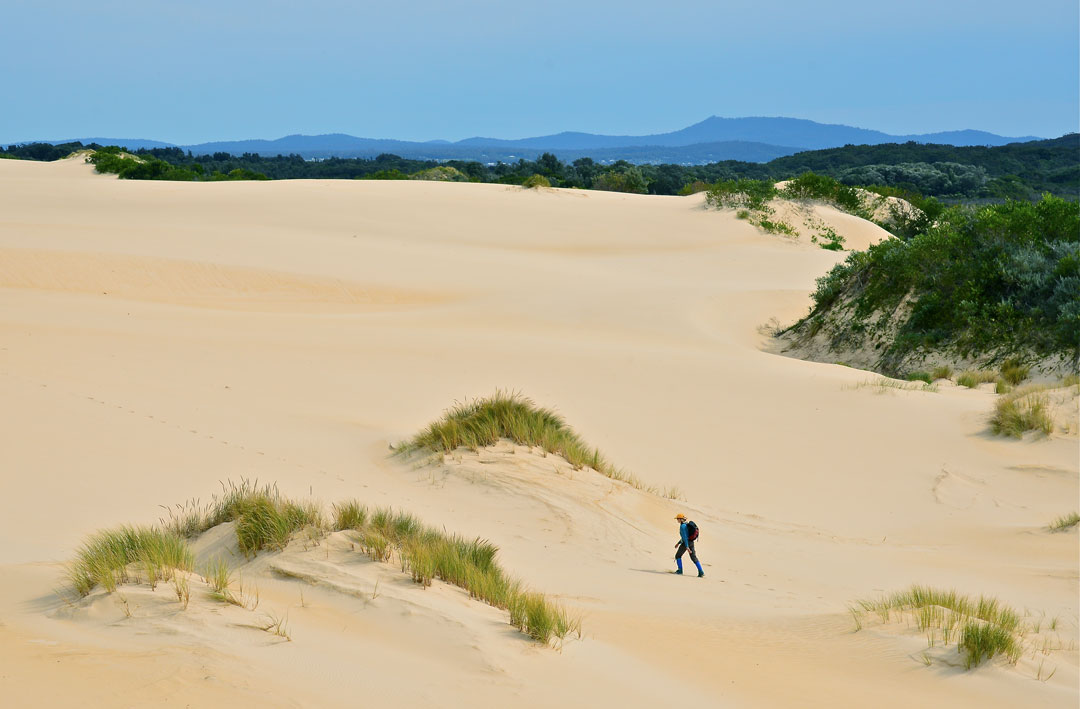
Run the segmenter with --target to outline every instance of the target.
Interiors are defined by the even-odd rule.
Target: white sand
[[[678,699],[700,706],[1076,706],[1078,698],[1078,535],[1045,532],[1045,524],[1079,506],[1077,426],[1048,440],[992,438],[986,426],[994,394],[946,385],[936,394],[855,387],[875,374],[767,354],[757,327],[773,317],[788,323],[805,312],[814,280],[845,255],[759,233],[732,214],[704,211],[701,200],[452,183],[316,181],[189,184],[121,181],[92,174],[85,164],[0,161],[0,464],[0,696],[8,706],[267,705],[653,706]],[[170,587],[124,586],[130,619],[117,595],[94,594],[70,608],[53,593],[79,541],[97,528],[156,521],[162,506],[213,493],[222,479],[276,481],[284,493],[332,502],[349,497],[408,509],[433,525],[494,540],[507,569],[583,614],[585,634],[557,651],[538,647],[505,625],[505,615],[439,583],[424,591],[392,567],[361,562],[343,535],[260,558],[240,570],[261,601],[254,611],[213,603],[194,577],[192,605],[182,612]],[[671,502],[508,445],[418,469],[388,458],[388,444],[413,434],[458,398],[488,395],[502,386],[559,409],[587,440],[652,485],[679,485],[687,502]],[[918,582],[991,595],[1057,624],[1040,632],[1052,649],[964,673],[954,650],[933,649],[925,668],[926,639],[903,624],[853,629],[846,604]],[[678,510],[701,523],[706,579],[669,575]],[[292,642],[249,627],[267,614],[287,615]],[[229,552],[227,529],[199,546],[202,559]],[[852,224],[851,245],[876,237],[869,224]],[[273,566],[319,582],[284,578]]]

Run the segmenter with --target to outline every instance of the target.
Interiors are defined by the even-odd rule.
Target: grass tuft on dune
[[[1018,637],[1023,635],[1020,613],[992,597],[982,596],[976,598],[962,595],[952,590],[913,585],[909,589],[884,596],[875,600],[865,600],[858,602],[859,609],[852,609],[857,629],[861,629],[861,612],[876,613],[882,622],[913,620],[918,630],[926,632],[929,645],[956,643],[957,651],[964,655],[965,668],[970,669],[1001,654],[1009,663],[1015,663],[1023,651]]]
[[[569,427],[561,416],[549,409],[538,407],[529,399],[515,392],[496,391],[493,396],[460,403],[447,410],[444,415],[410,440],[399,445],[395,451],[401,455],[423,452],[446,454],[460,448],[476,451],[505,439],[520,445],[538,447],[549,453],[563,456],[576,470],[588,467],[606,476],[651,493],[675,499],[681,494],[673,487],[663,490],[646,484],[634,475],[615,467],[594,447],[588,445]]]
[[[110,594],[121,584],[141,580],[131,566],[137,564],[151,586],[176,578],[176,570],[191,571],[195,561],[186,541],[222,523],[234,521],[238,549],[249,557],[264,549],[281,551],[305,529],[313,542],[330,532],[321,508],[313,502],[298,502],[282,496],[274,485],[261,486],[243,479],[239,484],[230,483],[205,506],[196,501],[170,508],[160,527],[125,527],[96,534],[84,543],[67,573],[72,587],[83,597],[100,585]],[[425,525],[412,514],[387,507],[369,508],[355,499],[333,505],[329,525],[336,531],[355,531],[357,544],[375,562],[389,562],[397,553],[403,570],[426,589],[435,578],[466,590],[470,597],[509,612],[511,625],[544,645],[580,630],[580,619],[541,593],[529,590],[495,563],[498,547],[485,539],[456,536]],[[220,557],[206,566],[204,578],[212,598],[243,607],[243,588],[238,596],[231,593],[232,571]],[[177,583],[177,595],[186,608],[190,592],[185,579]]]
[[[562,639],[571,632],[580,632],[580,620],[543,594],[525,589],[522,584],[508,575],[494,560],[499,547],[481,538],[470,539],[449,534],[424,525],[411,514],[389,508],[377,508],[370,510],[357,501],[349,501],[334,506],[334,529],[355,531],[360,548],[375,561],[388,561],[396,552],[401,560],[403,570],[409,572],[415,582],[428,587],[434,578],[464,589],[473,598],[509,612],[511,625],[545,645],[555,638]]]
[[[81,596],[87,596],[98,584],[111,593],[121,584],[136,576],[139,571],[145,573],[148,583],[153,587],[160,581],[167,581],[173,578],[176,570],[190,571],[193,566],[193,556],[184,539],[172,532],[151,527],[124,526],[117,529],[102,531],[90,537],[79,549],[75,560],[68,566],[68,578],[75,591]]]
[[[1073,512],[1055,519],[1049,526],[1050,530],[1056,532],[1062,532],[1077,527],[1080,522],[1080,513]]]
[[[1010,393],[1002,396],[995,404],[995,409],[990,421],[992,432],[998,435],[1007,435],[1019,438],[1028,431],[1039,431],[1048,436],[1053,432],[1054,422],[1050,412],[1048,399],[1044,393],[1046,386],[1031,385],[1017,389]]]

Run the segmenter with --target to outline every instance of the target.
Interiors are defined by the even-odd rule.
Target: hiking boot
[[[674,573],[678,575],[682,575],[683,573],[682,569],[679,569],[674,572]]]
[[[705,575],[703,571],[699,571],[698,575],[696,576],[699,578],[703,578]]]

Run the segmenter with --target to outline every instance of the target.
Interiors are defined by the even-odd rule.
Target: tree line
[[[176,179],[181,180],[252,179],[436,179],[511,184],[521,184],[536,174],[546,178],[552,186],[663,195],[686,194],[729,179],[785,180],[811,171],[849,185],[874,185],[915,194],[953,199],[1035,199],[1044,192],[1075,200],[1080,189],[1080,133],[1056,139],[991,147],[961,147],[912,143],[856,146],[802,152],[763,163],[730,160],[703,165],[601,163],[587,157],[565,163],[552,153],[514,163],[418,160],[385,153],[372,158],[335,158],[308,160],[298,155],[263,156],[252,153],[237,155],[221,152],[197,156],[180,148],[158,148],[127,151],[112,147],[106,152],[136,160],[140,166],[117,164],[118,157],[102,159],[109,171],[131,179]],[[58,145],[38,143],[0,147],[0,157],[54,161],[80,149],[101,150],[103,146],[75,142]]]

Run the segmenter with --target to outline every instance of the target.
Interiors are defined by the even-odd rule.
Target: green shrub
[[[928,384],[932,384],[936,379],[929,373],[924,371],[917,371],[908,374],[906,378],[909,381],[922,381]]]
[[[547,188],[551,188],[551,183],[547,177],[538,174],[534,174],[523,181],[522,186],[527,189],[534,188],[538,188],[542,187]]]
[[[647,193],[649,185],[640,168],[633,166],[619,169],[613,169],[601,173],[593,179],[591,187],[596,190],[643,194]]]
[[[715,208],[729,208],[744,209],[752,211],[762,211],[777,194],[774,184],[769,181],[746,179],[736,179],[732,180],[721,180],[711,185],[706,191],[706,203]]]
[[[811,172],[807,172],[790,180],[780,192],[780,196],[791,199],[818,199],[829,203],[846,212],[868,219],[870,215],[864,204],[863,199],[856,188],[846,185],[830,177],[815,174]]]
[[[1080,204],[1046,195],[1039,203],[1011,202],[978,208],[954,207],[943,212],[932,227],[908,241],[890,239],[871,246],[864,252],[854,252],[818,281],[812,312],[793,328],[797,333],[809,328],[838,303],[846,305],[843,317],[834,320],[830,338],[849,347],[861,345],[868,335],[889,334],[881,349],[882,367],[918,350],[981,355],[1024,349],[1036,356],[1055,354],[1077,355],[1080,333]]]

